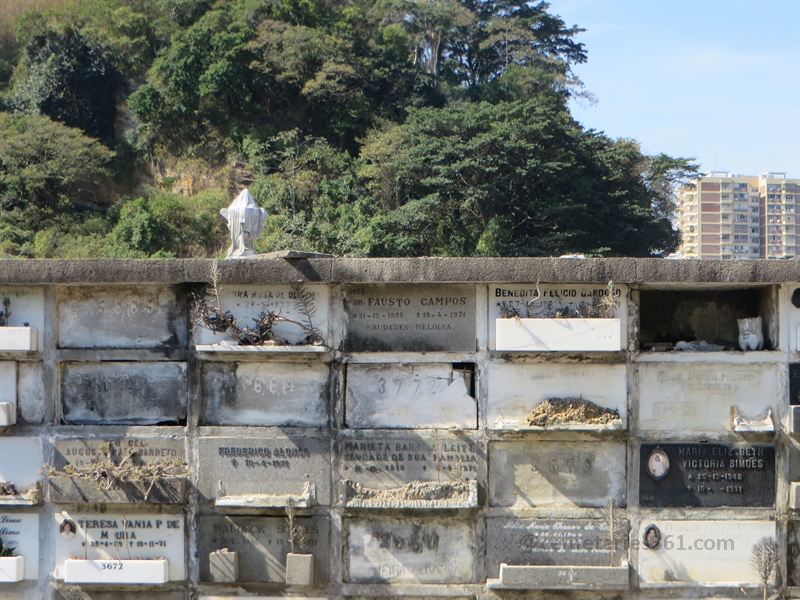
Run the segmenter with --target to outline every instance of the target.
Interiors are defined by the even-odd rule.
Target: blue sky
[[[550,12],[561,16],[567,25],[576,25],[588,30],[576,37],[588,50],[588,62],[574,70],[597,100],[595,106],[582,101],[572,102],[573,116],[587,127],[603,131],[610,136],[634,138],[640,142],[644,151],[696,158],[703,171],[714,169],[750,175],[771,171],[787,172],[789,177],[800,178],[800,0],[722,1],[550,0]]]

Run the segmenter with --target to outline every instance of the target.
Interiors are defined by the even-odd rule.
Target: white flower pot
[[[620,319],[561,319],[497,318],[496,323],[496,350],[517,352],[546,351],[620,351],[622,348]]]
[[[15,424],[17,415],[16,404],[11,402],[0,402],[0,428],[8,427]]]
[[[164,559],[114,560],[95,560],[69,559],[65,562],[65,583],[87,584],[91,583],[106,584],[163,584],[169,582],[169,571],[168,560]]]
[[[5,583],[18,582],[24,579],[24,556],[12,556],[10,557],[0,557],[0,582]]]
[[[28,327],[16,327],[4,326],[0,328],[0,351],[20,351],[29,352],[37,350],[38,333],[36,328]]]
[[[313,585],[314,558],[312,554],[304,554],[288,553],[286,557],[286,582],[288,585],[305,586],[309,586]]]

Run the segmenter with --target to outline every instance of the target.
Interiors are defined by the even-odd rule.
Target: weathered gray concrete
[[[790,364],[800,363],[800,311],[790,300],[800,282],[800,261],[693,262],[646,259],[455,258],[363,259],[300,257],[229,261],[185,260],[0,261],[0,291],[13,288],[25,319],[39,330],[35,352],[0,351],[2,401],[15,396],[18,421],[0,434],[0,474],[27,494],[0,495],[0,538],[13,540],[35,568],[23,582],[0,584],[0,597],[16,600],[101,600],[231,598],[526,600],[548,600],[556,595],[582,600],[762,597],[748,564],[751,542],[774,531],[782,554],[773,590],[788,598],[800,597],[800,536],[797,493],[790,495],[791,484],[800,482],[800,447],[790,409]],[[743,508],[642,508],[639,497],[641,446],[681,441],[698,448],[704,442],[775,447],[777,488],[773,501]],[[621,352],[498,352],[493,349],[498,289],[550,291],[604,289],[610,279],[620,285]],[[297,281],[318,283],[320,325],[327,347],[208,348],[209,335],[191,328],[189,293],[200,289],[216,265],[222,286],[258,293],[230,304],[247,321],[266,308],[295,311],[286,291]],[[652,352],[640,350],[642,304],[676,330],[697,317],[692,297],[677,298],[689,305],[672,315],[664,292],[714,292],[725,321],[697,331],[729,333],[742,310],[759,312],[771,349],[763,352]],[[347,346],[353,313],[344,303],[378,288],[370,284],[385,284],[405,298],[469,296],[471,306],[432,339],[378,334],[378,344]],[[185,458],[189,476],[156,484],[145,502],[148,479],[101,490],[96,482],[40,476],[42,465],[86,467],[104,442],[112,442],[116,459],[137,448],[142,462]],[[168,557],[172,581],[156,586],[63,584],[61,578],[68,557],[121,561]],[[629,546],[613,556],[614,569],[595,573],[584,566],[604,568],[613,561],[606,550],[530,551],[528,532],[566,533],[570,524],[606,540],[603,503],[615,497],[620,519],[630,527]],[[523,419],[542,399],[577,396],[620,411],[618,427],[591,427],[569,423],[550,428],[525,428]],[[286,502],[291,499],[314,563],[314,586],[286,586]],[[653,523],[677,535],[734,540],[736,550],[643,550],[642,537]],[[730,410],[733,403],[745,418],[772,407],[775,431],[736,432]],[[511,591],[497,588],[501,564],[545,566],[545,571],[523,572]],[[713,477],[691,483],[737,495],[738,480],[713,481],[715,471],[696,470]],[[751,300],[732,313],[724,304],[727,290],[744,290]],[[26,517],[19,534],[2,534],[10,514]],[[60,523],[71,516],[86,523],[69,540]],[[214,553],[224,547],[236,552],[239,572],[235,582],[230,553]],[[415,315],[387,318],[416,328]],[[646,335],[656,339],[659,330],[648,325]]]
[[[208,281],[213,264],[217,262],[221,282],[256,283],[301,281],[330,283],[345,282],[375,283],[406,282],[492,282],[605,283],[610,280],[626,284],[696,283],[761,284],[800,280],[800,260],[704,261],[620,258],[598,259],[521,258],[432,258],[364,259],[336,258],[313,259],[253,258],[233,261],[216,261],[200,259],[125,260],[121,259],[41,260],[0,259],[0,284],[63,283],[176,283]]]

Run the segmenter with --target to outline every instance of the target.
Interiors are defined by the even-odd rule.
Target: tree
[[[109,142],[113,139],[116,110],[115,92],[120,80],[107,44],[71,26],[60,29],[47,28],[32,35],[25,48],[13,80],[13,103],[16,108],[28,113],[40,113],[71,127],[79,128],[88,135]]]
[[[452,104],[442,110],[424,109],[412,112],[405,124],[378,133],[364,146],[362,174],[365,184],[388,211],[374,226],[383,234],[372,236],[381,242],[367,251],[370,255],[556,255],[566,253],[643,256],[672,251],[678,242],[677,231],[654,210],[654,197],[641,172],[648,160],[634,143],[612,140],[593,131],[584,131],[570,116],[557,97],[545,96],[528,101]]]
[[[768,590],[773,573],[777,568],[780,562],[780,553],[778,544],[776,539],[772,537],[764,537],[751,547],[751,562],[758,575],[761,582],[763,594],[763,600],[767,600]]]
[[[104,167],[114,154],[98,142],[85,136],[78,130],[53,121],[43,116],[18,116],[7,113],[0,113],[0,200],[3,210],[30,205],[42,207],[55,205],[60,195],[77,192],[76,187],[82,183],[97,182],[105,173]]]
[[[36,231],[54,224],[67,209],[73,207],[85,186],[95,183],[105,175],[105,166],[113,154],[98,142],[83,135],[79,130],[67,127],[42,116],[19,116],[0,112],[0,252],[7,254],[33,256],[35,252],[33,243]]]

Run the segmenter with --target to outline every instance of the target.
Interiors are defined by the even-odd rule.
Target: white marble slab
[[[603,407],[619,411],[621,420],[620,428],[627,427],[627,369],[625,365],[547,364],[520,364],[500,362],[491,362],[488,368],[488,422],[490,427],[498,429],[515,429],[525,426],[526,418],[534,407],[550,398],[582,398]]]
[[[561,319],[515,319],[497,319],[495,325],[496,335],[495,346],[498,351],[527,352],[557,351],[566,352],[591,352],[602,351],[613,352],[621,350],[621,323],[619,319],[581,319],[577,318]]]
[[[446,428],[477,429],[477,402],[471,394],[473,372],[455,369],[451,363],[402,365],[350,364],[347,369],[346,422],[350,428]]]
[[[55,568],[52,575],[56,579],[64,579],[66,561],[73,557],[102,561],[115,561],[137,559],[166,559],[169,563],[169,581],[180,581],[186,579],[185,556],[185,532],[184,517],[179,514],[94,513],[64,510],[53,514],[52,526],[55,543]],[[65,518],[74,524],[76,531],[73,535],[64,524]]]
[[[517,508],[528,507],[602,507],[607,497],[614,497],[621,506],[625,506],[626,480],[626,445],[622,442],[491,442],[489,448],[489,493],[491,505]]]
[[[295,293],[290,284],[252,285],[223,284],[219,287],[223,311],[229,311],[238,319],[243,326],[254,326],[253,320],[259,317],[260,313],[272,311],[288,318],[306,323],[306,318],[298,309]],[[317,284],[304,284],[304,289],[313,295],[315,314],[312,319],[312,325],[321,332],[324,340],[328,343],[329,289],[327,285]],[[275,338],[284,338],[292,344],[299,344],[308,334],[294,324],[284,323],[274,323]],[[229,333],[215,333],[204,328],[198,328],[195,332],[197,344],[208,345],[232,340]]]
[[[45,325],[44,302],[44,287],[0,286],[0,301],[4,297],[8,297],[11,302],[11,308],[12,314],[9,325],[13,327],[22,327],[26,323],[32,328],[36,329],[36,336],[31,344],[34,350],[43,348],[43,333]]]
[[[119,560],[93,560],[69,559],[65,561],[64,576],[65,583],[130,584],[163,584],[169,581],[169,568],[168,561],[164,559],[148,560]]]
[[[595,297],[602,299],[607,293],[607,284],[556,284],[540,283],[538,287],[540,298],[533,305],[534,317],[540,317],[559,307],[568,307],[573,308],[583,303],[591,304]],[[522,318],[526,316],[525,304],[537,296],[537,285],[533,282],[528,284],[493,284],[489,286],[489,350],[496,350],[496,321],[501,315],[500,304],[505,302],[519,311]],[[620,320],[620,343],[622,348],[627,348],[627,300],[628,290],[626,285],[618,285],[615,292],[616,307],[609,316]]]
[[[639,404],[639,427],[641,431],[656,432],[686,432],[715,434],[733,430],[732,407],[736,407],[740,415],[749,419],[759,419],[771,407],[777,428],[782,406],[781,395],[786,385],[785,368],[772,364],[733,365],[721,363],[691,364],[687,355],[687,363],[640,363],[639,368],[640,399]]]
[[[15,556],[24,557],[23,579],[33,580],[38,579],[39,549],[39,513],[1,512],[0,517],[0,538],[6,546],[12,548]]]
[[[759,585],[760,580],[751,562],[751,549],[762,537],[776,537],[776,525],[774,521],[689,521],[643,520],[640,524],[638,534],[639,577],[642,587],[672,587],[698,585],[715,585],[735,587]],[[661,533],[661,543],[657,549],[646,548],[642,543],[645,532],[650,526],[655,526]]]
[[[17,395],[17,379],[16,362],[12,361],[2,361],[0,364],[0,402],[16,403]]]
[[[347,536],[345,581],[352,583],[377,583],[400,584],[432,583],[447,584],[469,583],[473,581],[475,536],[473,527],[462,523],[443,523],[431,520],[393,519],[374,519],[370,520],[349,520],[346,525]]]
[[[24,493],[37,484],[41,478],[39,471],[42,467],[42,455],[41,446],[38,438],[28,437],[10,437],[2,436],[0,440],[0,481],[13,481],[18,492]]]

